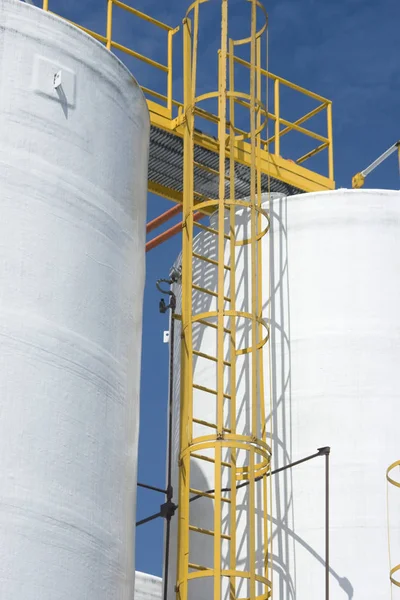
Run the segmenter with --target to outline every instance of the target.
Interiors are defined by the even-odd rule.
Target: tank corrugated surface
[[[339,600],[363,597],[385,600],[389,594],[385,472],[388,465],[398,458],[398,422],[400,414],[400,386],[397,375],[400,353],[399,275],[400,271],[400,192],[369,190],[338,190],[265,201],[271,216],[271,232],[264,238],[263,255],[264,298],[271,298],[264,307],[264,317],[271,316],[271,375],[273,410],[273,466],[278,467],[311,454],[322,446],[331,446],[331,549],[330,572],[331,596]],[[317,458],[273,478],[274,509],[273,516],[274,596],[282,600],[309,598],[317,600],[324,596],[324,458]],[[195,283],[216,290],[215,270],[196,261],[194,269]],[[212,548],[201,548],[192,535],[190,560],[208,566],[212,560]],[[195,357],[195,376],[200,376],[202,386],[215,387],[215,368],[199,362]],[[199,500],[195,524],[213,523],[213,500]],[[197,418],[214,421],[210,399],[205,395],[196,402]],[[248,263],[245,250],[237,263],[236,278],[240,287],[248,284]],[[213,488],[213,466],[203,463],[197,488]],[[196,350],[216,356],[216,344],[208,335],[196,340]],[[215,251],[206,233],[200,233],[195,242],[203,255]],[[392,518],[392,539],[399,535],[398,519]],[[175,400],[175,423],[179,420],[178,395]],[[244,289],[238,289],[239,301],[246,302]],[[248,368],[243,364],[243,379],[249,381]],[[243,568],[243,556],[238,552],[238,563]],[[244,524],[239,527],[245,546]],[[199,589],[191,598],[202,599]],[[195,292],[195,302],[205,297]],[[170,578],[175,579],[173,559]],[[239,228],[247,225],[239,220]]]
[[[0,492],[0,596],[15,600],[130,600],[132,593],[140,367],[149,119],[146,104],[138,85],[116,57],[90,37],[60,19],[17,0],[0,0],[0,68],[2,84],[0,98],[0,176],[1,198],[0,243],[0,458],[2,477]],[[59,74],[61,85],[54,89],[54,76]]]

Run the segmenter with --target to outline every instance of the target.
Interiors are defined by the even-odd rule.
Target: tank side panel
[[[2,218],[0,222],[0,398],[0,450],[3,478],[0,495],[0,588],[4,597],[20,600],[118,600],[131,598],[134,575],[134,531],[142,313],[149,120],[145,102],[135,81],[119,61],[88,36],[64,22],[40,10],[13,0],[0,0],[0,79],[7,82],[0,95],[0,172]],[[54,75],[61,72],[61,87],[54,89]]]
[[[137,571],[135,574],[135,584],[134,595],[131,600],[161,600],[162,596],[162,579],[158,577]]]
[[[309,455],[322,446],[331,445],[331,542],[330,579],[332,597],[345,600],[360,596],[383,599],[389,595],[387,546],[385,470],[398,456],[398,423],[400,390],[396,372],[400,357],[400,326],[398,306],[399,284],[400,194],[396,192],[338,190],[331,193],[306,195],[276,202],[273,207],[274,241],[272,263],[275,274],[274,312],[273,325],[275,331],[273,368],[277,384],[274,397],[277,407],[276,444],[284,441],[284,451],[292,461]],[[283,598],[321,597],[324,593],[324,459],[317,459],[293,469],[288,486],[275,485],[275,516],[277,523],[274,540],[275,574],[275,590]],[[278,284],[283,274],[288,284],[284,299]],[[275,460],[286,460],[284,455],[275,452]],[[398,528],[394,527],[392,537],[398,536]]]

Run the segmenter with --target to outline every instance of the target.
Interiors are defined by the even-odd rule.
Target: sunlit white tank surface
[[[118,59],[87,34],[51,14],[17,0],[0,0],[0,341],[0,597],[7,600],[130,600],[133,592],[134,570],[134,534],[142,314],[149,121],[146,104],[139,86]]]

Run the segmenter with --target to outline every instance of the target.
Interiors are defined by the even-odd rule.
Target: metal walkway
[[[167,132],[152,125],[151,129],[149,167],[148,177],[150,190],[178,202],[182,202],[183,178],[183,139],[172,132]],[[218,173],[219,163],[219,152],[208,149],[197,143],[194,147],[194,159],[196,164],[194,170],[194,183],[195,191],[199,198],[203,196],[214,199],[218,198],[219,177]],[[288,195],[302,193],[304,189],[292,185],[286,181],[262,173],[261,178],[262,193],[278,192]],[[235,164],[235,198],[250,196],[250,164]],[[229,185],[229,157],[225,160],[227,175],[227,190]]]

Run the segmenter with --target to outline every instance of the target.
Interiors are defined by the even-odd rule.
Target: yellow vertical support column
[[[43,0],[43,10],[48,11],[49,9],[49,0]]]
[[[229,102],[229,140],[230,162],[230,198],[232,202],[229,208],[229,243],[230,265],[230,288],[231,308],[233,315],[236,311],[236,278],[235,274],[236,268],[236,207],[234,203],[236,197],[235,192],[235,163],[234,159],[235,137],[235,99],[233,94],[235,85],[234,60],[234,42],[230,39],[229,44],[229,89],[230,93]],[[230,519],[230,570],[235,572],[237,547],[236,538],[236,519],[237,503],[236,499],[237,471],[236,465],[237,459],[237,449],[233,447],[230,451],[231,456],[230,479],[231,490]],[[236,362],[235,358],[236,350],[236,320],[234,316],[230,318],[230,350],[229,354],[231,363],[229,384],[231,398],[230,405],[230,427],[232,436],[236,434],[237,407],[236,402]],[[230,600],[236,600],[236,576],[230,576]]]
[[[221,7],[221,47],[219,53],[218,113],[219,123],[218,129],[219,149],[219,196],[218,219],[218,250],[217,317],[217,440],[223,440],[224,430],[224,342],[225,316],[224,312],[225,300],[225,236],[225,169],[226,147],[226,135],[227,125],[226,121],[227,99],[227,52],[228,4],[227,0],[222,0]],[[221,493],[216,493],[214,508],[214,600],[221,600]],[[222,486],[221,479],[221,460],[222,448],[218,441],[215,447],[215,488],[220,490]]]
[[[251,152],[250,183],[250,201],[251,237],[250,242],[251,250],[250,254],[251,258],[251,347],[251,434],[256,440],[257,436],[257,416],[258,392],[257,379],[258,375],[257,362],[258,325],[256,319],[258,315],[258,298],[257,289],[261,282],[257,278],[257,252],[258,248],[256,220],[256,142],[256,108],[255,104],[256,82],[255,64],[256,58],[256,4],[252,1],[251,8],[250,65],[250,130]],[[250,447],[249,466],[249,498],[248,517],[249,534],[250,592],[250,599],[254,599],[256,595],[255,582],[255,566],[256,556],[255,552],[256,548],[255,497],[255,491],[254,470],[255,466],[254,455],[254,449]]]

